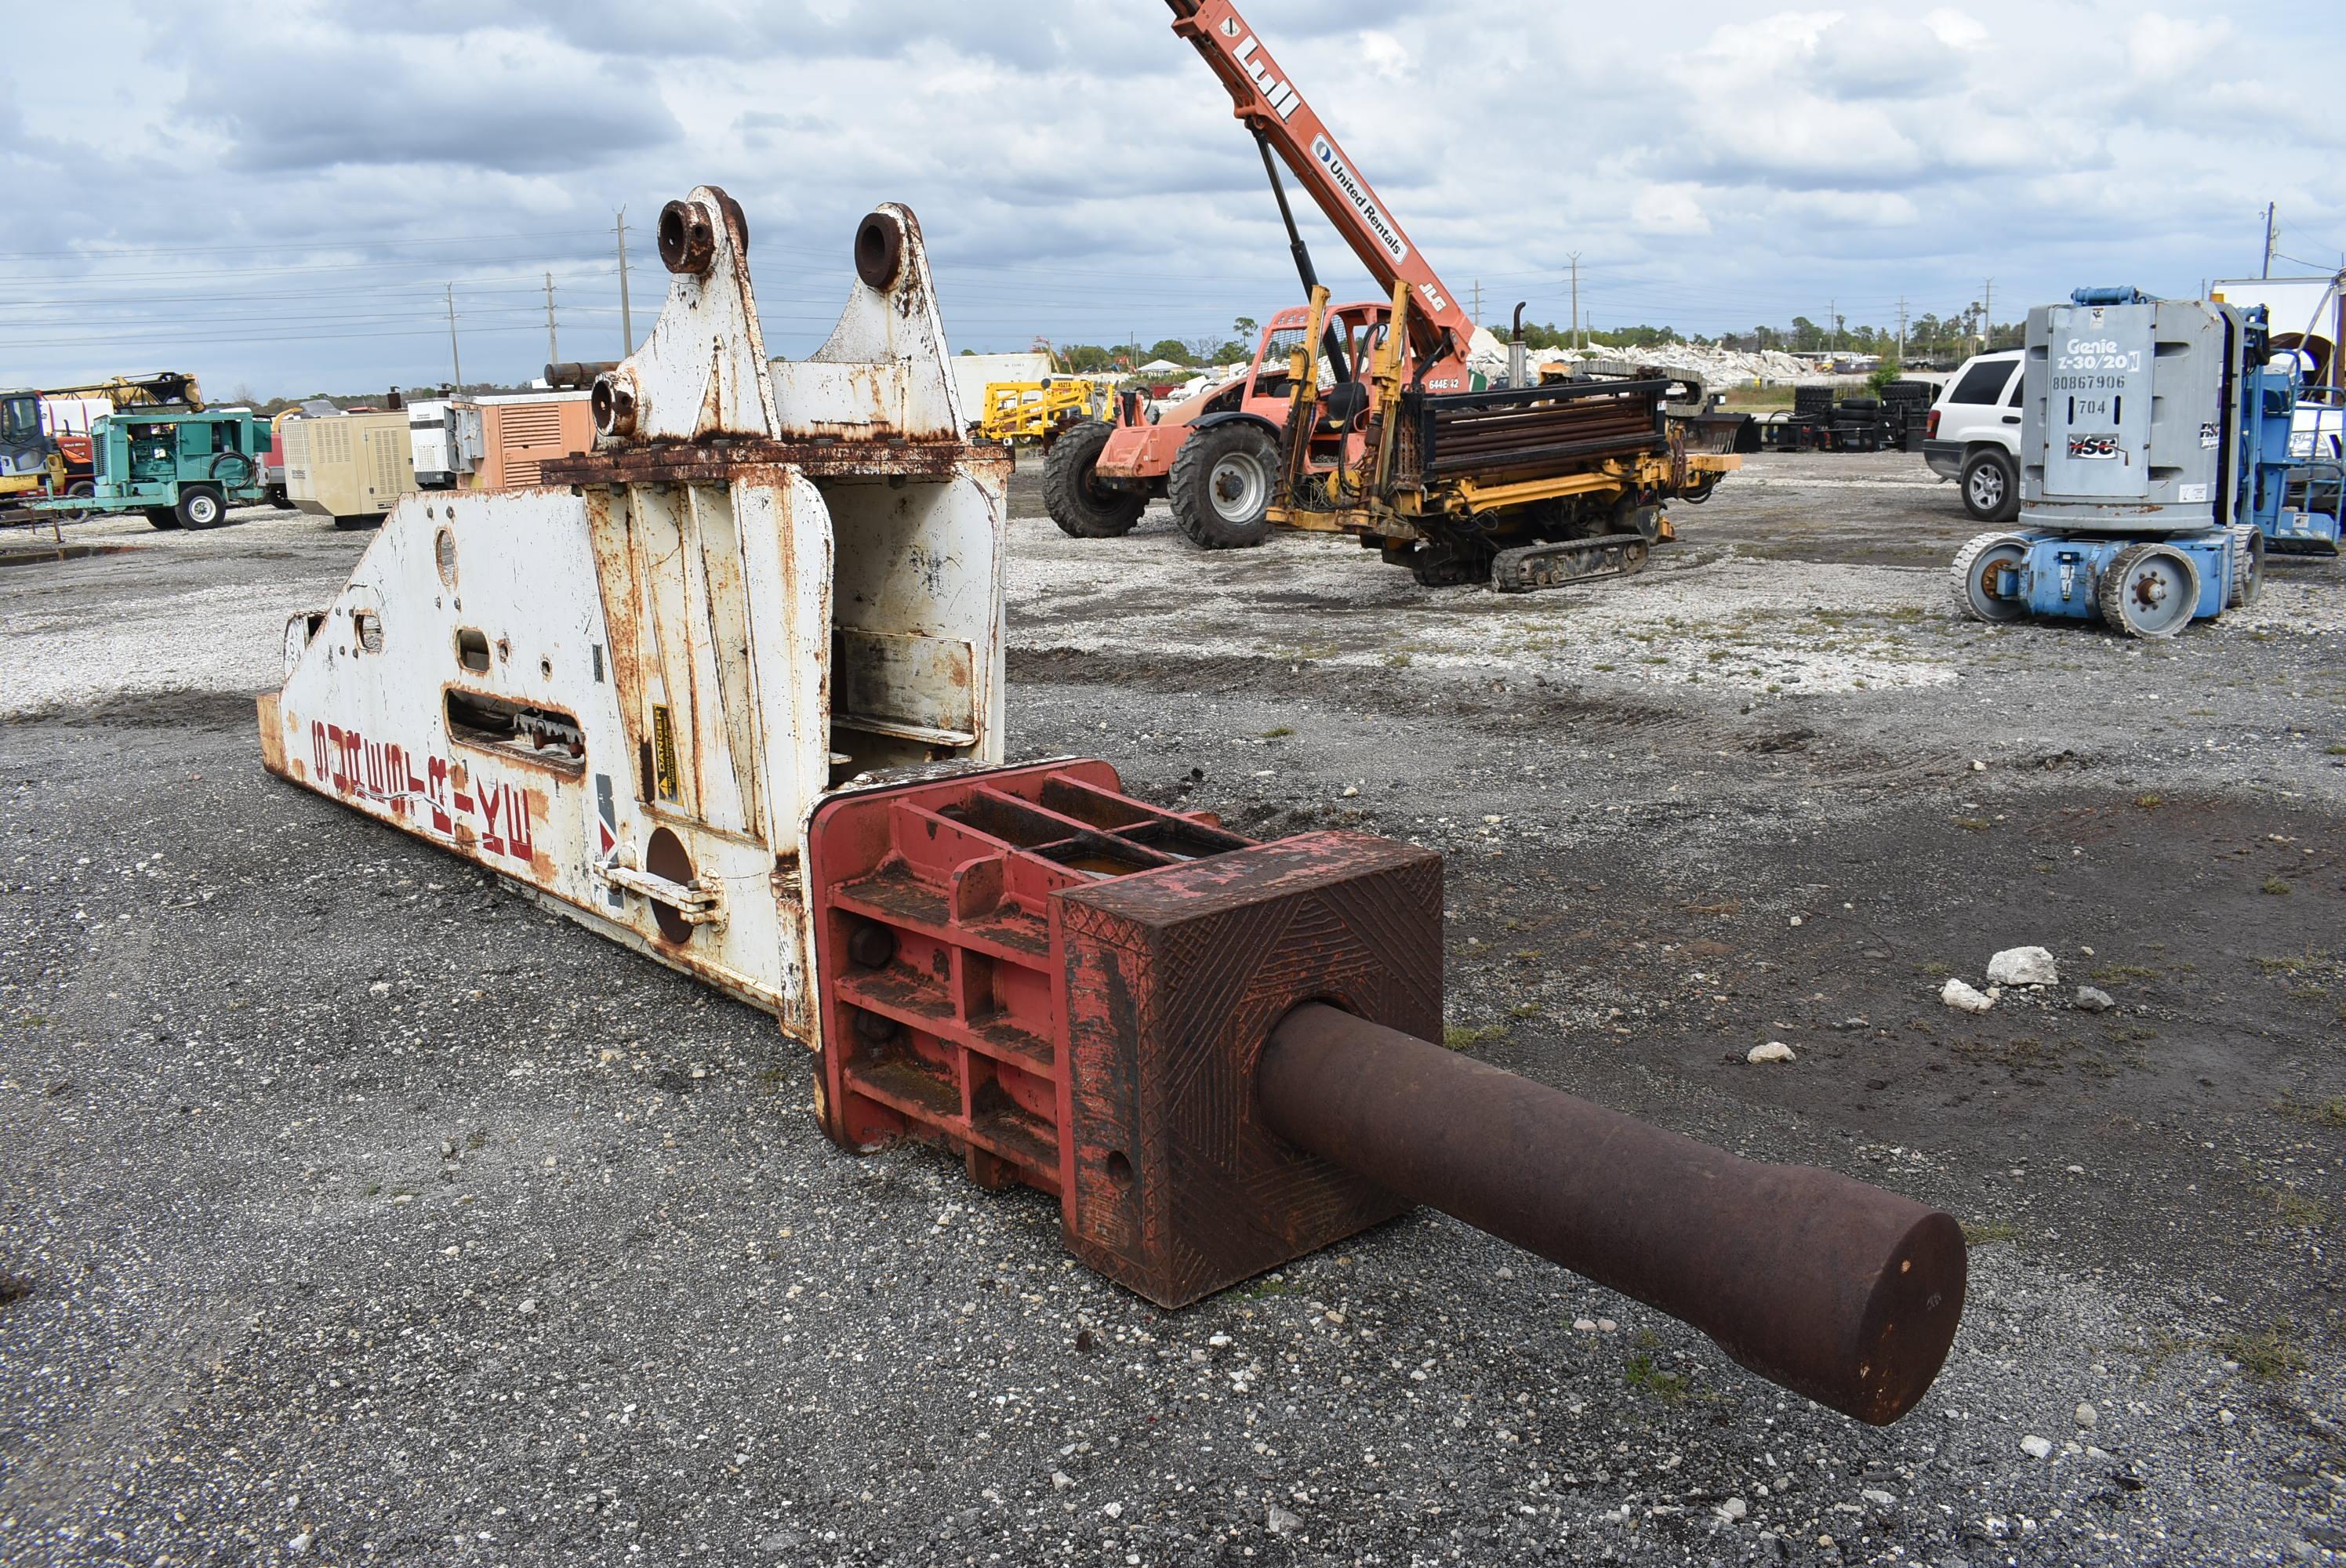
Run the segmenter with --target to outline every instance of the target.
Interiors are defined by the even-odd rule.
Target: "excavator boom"
[[[1411,343],[1421,365],[1430,367],[1425,385],[1437,392],[1464,389],[1464,362],[1475,325],[1292,81],[1279,66],[1230,0],[1167,0],[1175,15],[1174,31],[1195,46],[1233,97],[1236,116],[1284,162],[1387,295],[1402,281],[1411,286]]]

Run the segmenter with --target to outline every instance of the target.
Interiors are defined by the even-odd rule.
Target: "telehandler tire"
[[[1169,470],[1168,492],[1175,524],[1190,542],[1206,550],[1259,546],[1269,535],[1270,525],[1266,514],[1272,495],[1279,460],[1277,447],[1260,427],[1250,423],[1230,423],[1191,433],[1179,448]]]
[[[1046,460],[1042,486],[1046,511],[1064,534],[1079,538],[1106,538],[1124,535],[1132,530],[1147,507],[1148,496],[1141,489],[1102,485],[1095,480],[1095,466],[1115,427],[1099,421],[1084,421],[1071,426],[1055,441]]]

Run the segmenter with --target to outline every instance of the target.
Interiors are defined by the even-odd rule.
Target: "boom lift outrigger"
[[[1312,309],[1305,346],[1322,342],[1327,304],[1271,159],[1284,161],[1392,302],[1358,364],[1333,340],[1324,345],[1334,383],[1321,391],[1309,349],[1298,348],[1273,520],[1300,527],[1351,532],[1430,585],[1488,580],[1502,590],[1521,591],[1637,571],[1652,544],[1673,537],[1664,505],[1680,494],[1705,495],[1739,458],[1688,450],[1686,429],[1668,412],[1673,389],[1700,403],[1700,387],[1680,377],[1596,377],[1484,392],[1468,391],[1464,360],[1475,326],[1229,0],[1168,0],[1177,34],[1190,41],[1232,95],[1235,113],[1258,140]]]

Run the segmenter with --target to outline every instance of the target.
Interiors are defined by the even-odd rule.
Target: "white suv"
[[[1958,483],[1965,509],[1974,520],[1999,524],[2015,517],[2020,504],[2018,462],[2022,421],[2023,351],[2004,350],[1974,356],[1947,383],[1928,413],[1923,451],[1926,463],[1937,474]]]

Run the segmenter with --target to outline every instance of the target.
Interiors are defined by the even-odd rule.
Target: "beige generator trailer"
[[[417,489],[408,413],[403,410],[293,417],[282,424],[286,489],[291,502],[302,512],[331,518],[338,528],[376,526],[404,495]]]

